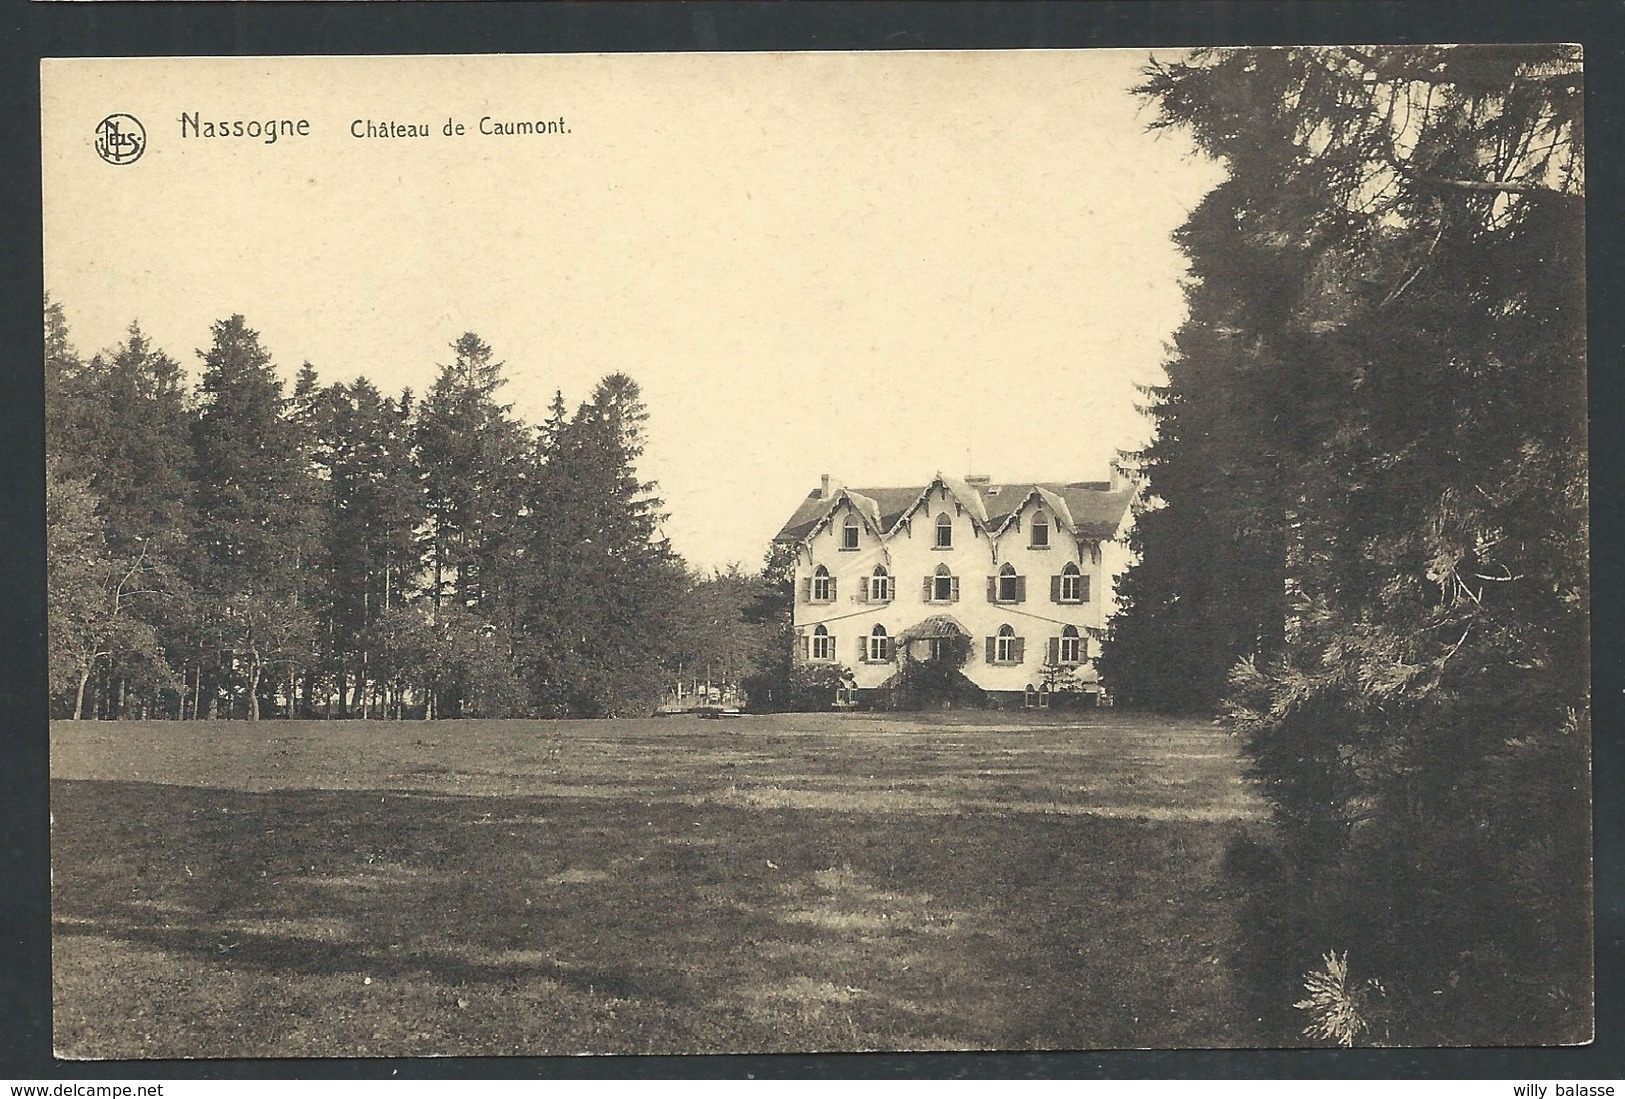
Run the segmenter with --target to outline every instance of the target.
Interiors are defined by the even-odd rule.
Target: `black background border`
[[[1625,934],[1621,814],[1622,657],[1619,631],[1625,487],[1620,482],[1625,297],[1618,260],[1625,7],[1609,2],[1262,2],[1163,0],[1039,3],[670,2],[664,3],[213,2],[0,0],[0,209],[6,247],[0,269],[0,671],[0,1051],[0,1080],[366,1078],[472,1079],[897,1078],[1304,1078],[1619,1079],[1625,1076],[1625,1020],[1621,1011],[1621,947]],[[40,175],[38,63],[41,57],[110,56],[1178,47],[1194,45],[1577,41],[1586,49],[1592,538],[1593,598],[1594,789],[1596,793],[1597,1042],[1568,1049],[1176,1051],[752,1056],[136,1061],[56,1061],[51,1048],[47,746],[45,702]]]

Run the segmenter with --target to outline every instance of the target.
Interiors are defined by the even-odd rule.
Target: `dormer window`
[[[812,603],[829,603],[835,601],[836,583],[824,565],[818,565],[811,576],[803,579],[803,593],[804,601]]]
[[[842,526],[840,549],[844,551],[853,551],[859,549],[859,524],[855,515],[848,514]]]
[[[1032,523],[1030,541],[1030,548],[1037,549],[1047,549],[1049,545],[1049,523],[1044,513],[1040,511],[1035,516]]]
[[[935,549],[950,549],[953,545],[953,528],[952,519],[944,512],[937,517],[935,529],[936,533],[935,540]]]

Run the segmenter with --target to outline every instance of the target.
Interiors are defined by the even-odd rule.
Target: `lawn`
[[[1260,817],[1230,738],[1209,725],[1099,711],[1076,715],[790,715],[721,721],[60,723],[52,729],[53,899],[56,1049],[66,1057],[370,1056],[1247,1046],[1260,1038],[1241,1008],[1229,965],[1239,899],[1218,870],[1229,839]]]

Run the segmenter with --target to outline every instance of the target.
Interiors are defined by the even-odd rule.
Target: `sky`
[[[85,355],[118,344],[133,320],[195,376],[214,321],[242,312],[288,380],[308,360],[327,383],[366,376],[385,391],[428,389],[460,333],[478,332],[507,366],[503,396],[526,421],[541,422],[556,388],[574,408],[605,373],[626,372],[640,384],[650,415],[642,475],[658,482],[673,546],[698,568],[759,564],[772,536],[825,472],[849,486],[922,485],[936,472],[989,474],[994,481],[1103,479],[1117,450],[1142,446],[1150,431],[1135,385],[1159,382],[1168,341],[1182,319],[1184,263],[1169,236],[1221,175],[1179,132],[1148,132],[1153,108],[1131,94],[1148,51],[1066,51],[46,60],[42,67],[45,286],[65,310],[73,342]],[[96,153],[97,123],[116,112],[139,119],[147,138],[140,158],[112,165]],[[203,123],[305,120],[307,136],[206,137]],[[366,137],[366,122],[424,126],[425,138]],[[554,120],[553,133],[480,134],[501,122]]]

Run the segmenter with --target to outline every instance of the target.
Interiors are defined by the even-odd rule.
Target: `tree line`
[[[1211,49],[1147,70],[1141,93],[1157,111],[1154,127],[1181,127],[1227,168],[1227,178],[1194,210],[1177,238],[1189,260],[1188,317],[1170,349],[1166,384],[1146,389],[1156,439],[1128,461],[1151,490],[1131,536],[1140,561],[1124,578],[1101,669],[1120,702],[1221,716],[1242,738],[1275,826],[1234,849],[1230,863],[1251,897],[1244,926],[1256,1011],[1292,1038],[1419,1045],[1581,1041],[1590,1035],[1589,712],[1583,91],[1578,47],[1546,46]]]
[[[650,712],[677,679],[707,677],[738,684],[763,660],[767,627],[741,618],[761,593],[761,578],[736,566],[704,576],[690,571],[660,532],[662,502],[637,472],[648,416],[636,382],[621,372],[606,376],[572,412],[559,391],[541,425],[526,425],[500,397],[505,367],[477,334],[462,335],[426,393],[385,393],[364,377],[325,385],[307,362],[288,393],[269,352],[240,314],[215,323],[197,384],[134,323],[119,346],[84,359],[72,345],[60,302],[45,308],[49,661],[54,713],[73,718],[599,716]]]

